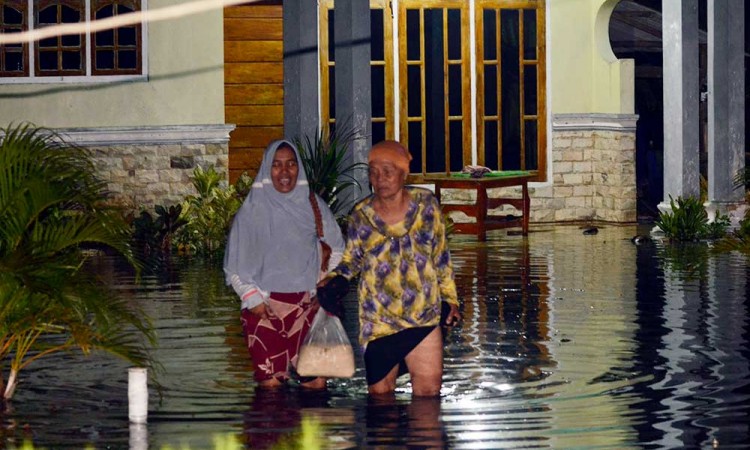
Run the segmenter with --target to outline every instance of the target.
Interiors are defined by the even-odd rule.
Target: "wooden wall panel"
[[[224,18],[224,26],[225,40],[283,40],[283,35],[282,24],[280,19],[236,18]],[[253,27],[246,26],[249,21],[253,22]]]
[[[253,4],[239,5],[224,9],[224,18],[275,18],[282,19],[282,9],[279,1],[274,5],[267,6],[259,4],[261,2],[257,2]],[[269,4],[273,2],[265,2]]]
[[[233,132],[233,137],[243,144],[247,148],[265,148],[270,141],[278,139],[283,135],[283,126],[254,126],[241,126],[236,128]]]
[[[225,121],[236,126],[230,136],[229,149],[229,178],[232,183],[245,171],[252,176],[256,175],[266,146],[272,141],[283,137],[283,29],[281,0],[232,6],[224,9],[225,101]]]
[[[262,105],[283,104],[283,85],[255,84],[235,84],[225,86],[225,104],[230,105],[245,105],[249,104]]]
[[[265,40],[259,40],[255,41],[231,41],[225,43],[225,62],[273,62],[277,63],[283,60],[283,45],[282,41]]]
[[[257,126],[266,126],[283,125],[283,105],[225,105],[225,111],[227,115],[235,118],[237,124],[245,124]]]
[[[246,62],[244,63],[225,63],[225,84],[283,84],[283,62],[276,63]]]

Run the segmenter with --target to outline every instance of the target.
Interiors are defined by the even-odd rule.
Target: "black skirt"
[[[420,327],[407,329],[394,334],[377,339],[368,343],[364,356],[366,375],[368,385],[372,385],[380,381],[397,365],[399,366],[398,376],[402,375],[408,372],[408,368],[405,362],[405,358],[435,327]]]

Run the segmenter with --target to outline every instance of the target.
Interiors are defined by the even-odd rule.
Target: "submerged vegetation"
[[[670,196],[671,212],[661,212],[656,221],[656,225],[668,239],[681,242],[711,239],[718,239],[724,237],[730,224],[729,218],[725,215],[717,214],[713,221],[709,220],[708,214],[700,200],[690,197],[684,198],[678,197],[676,201]]]
[[[66,144],[51,131],[26,124],[5,128],[0,145],[0,272],[0,399],[11,399],[18,385],[19,372],[36,360],[53,353],[77,349],[87,354],[95,350],[102,350],[126,359],[137,365],[150,364],[146,343],[154,344],[155,337],[147,317],[134,309],[84,268],[90,251],[103,249],[118,254],[137,271],[140,266],[130,247],[130,228],[120,213],[102,202],[106,195],[104,183],[97,178],[88,153],[83,149]]]

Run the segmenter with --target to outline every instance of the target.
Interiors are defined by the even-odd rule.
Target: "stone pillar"
[[[658,207],[663,211],[669,210],[669,197],[700,197],[699,148],[699,45],[698,0],[681,0],[662,2],[663,36],[663,77],[664,111],[664,200]]]
[[[317,0],[285,0],[283,5],[284,85],[284,132],[286,137],[293,138],[305,135],[314,136],[319,129],[319,102],[318,97],[319,85],[318,45]]]
[[[719,209],[724,214],[730,205],[744,203],[744,188],[734,189],[733,179],[745,165],[745,91],[744,0],[708,0],[708,172],[708,197],[709,205]]]
[[[369,150],[372,144],[371,122],[372,118],[371,103],[370,50],[370,15],[369,0],[335,1],[334,14],[335,78],[335,94],[336,124],[350,126],[356,133],[347,163],[366,162]],[[356,180],[360,183],[361,189],[359,193],[350,190],[345,203],[353,203],[370,193],[366,170],[357,170],[354,175]]]

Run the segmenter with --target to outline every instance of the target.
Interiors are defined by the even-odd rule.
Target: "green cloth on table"
[[[506,171],[492,171],[484,174],[481,178],[497,178],[517,176],[530,175],[531,173],[530,171],[520,170],[510,170]],[[471,173],[465,173],[457,172],[455,173],[451,173],[450,177],[457,178],[471,178]]]

